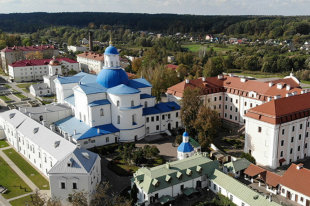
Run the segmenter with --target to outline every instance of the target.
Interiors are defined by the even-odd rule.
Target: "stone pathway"
[[[13,148],[12,146],[8,146],[10,147],[1,148],[0,151],[0,155],[7,163],[20,177],[31,189],[33,191],[39,190],[39,188],[23,173],[14,163],[11,159],[7,157],[3,151],[3,150]],[[9,206],[9,201],[21,198],[22,197],[35,193],[33,192],[31,193],[29,193],[12,198],[7,200],[5,199],[1,196],[0,199],[0,203],[4,205]]]

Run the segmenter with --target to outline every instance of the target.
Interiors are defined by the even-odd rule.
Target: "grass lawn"
[[[10,145],[4,140],[0,140],[0,148],[8,147]]]
[[[0,99],[1,99],[5,102],[12,101],[11,99],[6,96],[2,95],[1,94]]]
[[[211,48],[218,53],[220,53],[224,54],[228,51],[233,50],[235,46],[233,45],[229,45],[224,47],[220,47],[216,45],[218,44],[208,44],[204,45],[200,44],[186,44],[181,46],[184,48],[188,48],[187,49],[192,52],[197,52],[201,49],[205,48],[208,52]]]
[[[18,94],[14,94],[15,96],[21,99],[27,99],[29,98],[20,93],[16,93]]]
[[[29,82],[31,83],[25,83],[17,84],[16,86],[23,89],[24,88],[29,88],[31,84],[32,85],[34,83]]]
[[[6,87],[8,89],[12,88],[11,87],[10,85],[6,84],[3,86]]]
[[[0,157],[0,184],[7,188],[8,190],[6,194],[2,194],[4,198],[8,199],[25,194],[26,194],[32,191],[31,190],[27,184],[14,172],[4,160]]]
[[[29,195],[24,197],[8,202],[13,206],[24,206],[28,205],[29,206],[33,206],[33,204],[29,202],[33,201],[31,199],[31,195]]]
[[[49,184],[47,180],[35,169],[22,157],[13,149],[8,149],[3,151],[19,168],[38,188],[44,190],[48,190],[49,188]]]

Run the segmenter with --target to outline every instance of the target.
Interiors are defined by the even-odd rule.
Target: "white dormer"
[[[282,89],[283,87],[284,86],[280,83],[277,83],[277,89]]]

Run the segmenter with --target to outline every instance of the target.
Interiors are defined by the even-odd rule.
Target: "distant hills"
[[[52,26],[66,26],[87,27],[90,23],[94,23],[98,29],[102,25],[118,26],[131,29],[137,31],[149,31],[173,34],[178,32],[185,33],[207,33],[216,34],[221,33],[239,35],[237,34],[262,35],[266,35],[274,38],[285,35],[293,35],[297,33],[305,34],[309,34],[310,30],[309,17],[293,17],[271,16],[206,16],[167,14],[141,14],[119,13],[93,12],[68,12],[66,13],[22,13],[0,14],[0,29],[7,32],[14,32],[27,33],[36,32],[37,30]]]

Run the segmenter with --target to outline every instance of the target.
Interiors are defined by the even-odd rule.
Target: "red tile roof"
[[[176,70],[178,67],[178,65],[171,64],[167,64],[166,67],[167,68],[174,70]]]
[[[256,165],[252,164],[246,169],[245,168],[244,174],[245,174],[251,177],[257,176],[257,175],[261,174],[261,173],[266,171],[266,170]]]
[[[35,59],[31,60],[24,60],[15,62],[9,65],[9,66],[16,67],[34,66],[47,65],[49,64],[51,60],[54,60],[52,59]],[[77,61],[67,58],[63,57],[65,58],[56,58],[55,60],[59,61],[60,62],[65,61],[71,63],[78,63]]]
[[[282,83],[283,87],[282,89],[278,89],[276,83],[270,86],[268,82],[264,82],[256,80],[247,79],[243,82],[240,80],[244,80],[244,78],[233,76],[224,75],[223,78],[213,77],[206,78],[205,81],[202,81],[202,78],[191,80],[190,79],[188,85],[184,81],[169,88],[168,87],[167,93],[178,97],[183,97],[183,93],[186,87],[198,87],[203,89],[204,94],[217,93],[215,92],[224,91],[241,96],[248,96],[249,98],[248,93],[252,91],[257,93],[255,100],[256,99],[263,101],[267,101],[267,97],[273,97],[279,94],[281,97],[285,97],[287,93],[291,93],[295,92],[298,94],[300,94],[302,90],[297,82],[293,84],[292,81],[295,81],[291,78],[276,80],[280,83]],[[291,83],[295,86],[290,85],[290,89],[288,91],[286,88],[287,83]]]
[[[281,179],[281,184],[291,189],[310,197],[310,170],[305,168],[297,169],[297,166],[299,166],[295,164],[291,164],[291,165],[286,171],[283,175]]]
[[[261,179],[268,185],[273,187],[277,187],[280,184],[282,176],[279,175],[272,172],[266,170],[266,171],[261,173],[260,176]]]
[[[273,124],[278,124],[283,123],[310,116],[310,93],[302,94],[274,100],[271,101],[253,108],[249,110],[245,116],[262,121]]]
[[[52,50],[57,49],[52,45],[42,45],[38,46],[21,46],[7,47],[1,50],[2,52],[6,52],[23,51],[39,51],[48,50]]]
[[[259,179],[263,180],[266,184],[273,187],[277,187],[280,183],[282,178],[282,176],[276,174],[260,167],[256,165],[252,164],[244,171],[244,175],[245,174],[251,177],[255,177],[255,176],[259,175]]]
[[[80,54],[79,54],[76,56],[81,57],[91,59],[99,61],[104,61],[104,55],[102,54],[100,54],[92,52],[85,52]]]

